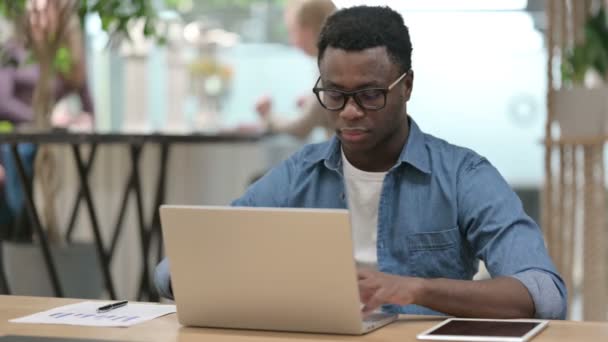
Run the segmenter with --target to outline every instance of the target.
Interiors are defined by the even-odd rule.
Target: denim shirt
[[[536,318],[565,318],[567,293],[564,283],[548,256],[540,229],[525,213],[519,199],[499,173],[487,160],[468,149],[455,146],[422,132],[411,118],[409,137],[396,163],[388,172],[383,183],[378,212],[377,251],[379,271],[405,276],[470,280],[477,271],[479,260],[484,260],[491,277],[508,276],[516,278],[527,288],[535,304]],[[308,145],[273,169],[249,188],[243,196],[231,204],[236,206],[331,208],[347,208],[339,139],[335,137],[325,143]],[[413,314],[442,314],[424,307],[413,305],[404,306],[384,305],[384,311]],[[163,295],[170,295],[168,262],[164,261],[157,269],[157,285]]]

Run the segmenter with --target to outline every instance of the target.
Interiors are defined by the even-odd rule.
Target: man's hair
[[[318,63],[322,60],[326,48],[331,47],[348,51],[361,51],[369,48],[380,47],[385,47],[390,59],[399,66],[402,72],[408,71],[411,67],[411,59],[412,47],[408,29],[399,13],[387,7],[356,6],[339,10],[329,17],[321,31],[317,45],[318,49]]]
[[[287,5],[287,10],[291,12],[297,24],[301,27],[305,27],[312,30],[316,36],[318,35],[325,21],[330,15],[336,11],[336,7],[331,0],[290,0]]]

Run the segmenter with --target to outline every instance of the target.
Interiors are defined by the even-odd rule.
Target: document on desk
[[[166,305],[150,303],[131,303],[104,313],[97,313],[97,309],[101,306],[112,303],[100,301],[98,302],[88,301],[59,307],[27,316],[10,320],[9,322],[18,323],[51,324],[58,324],[88,326],[111,327],[127,327],[169,314],[177,312],[175,305]]]

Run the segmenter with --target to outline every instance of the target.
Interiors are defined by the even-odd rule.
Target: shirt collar
[[[401,163],[407,163],[420,171],[427,174],[431,174],[430,166],[430,162],[424,134],[412,118],[408,118],[410,125],[409,135],[406,143],[401,152],[397,162],[394,167],[398,167]],[[334,135],[325,146],[312,161],[316,162],[323,161],[326,167],[333,170],[340,171],[342,166],[341,153],[341,147],[339,139]]]
[[[422,172],[427,174],[431,174],[430,166],[429,153],[424,133],[420,129],[413,119],[409,117],[410,127],[408,139],[406,144],[402,150],[397,164],[404,162],[412,166]]]

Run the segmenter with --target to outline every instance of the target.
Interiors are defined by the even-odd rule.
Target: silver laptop
[[[160,211],[163,234],[171,269],[173,291],[177,307],[178,320],[182,325],[193,326],[344,334],[363,334],[394,321],[398,315],[379,313],[362,320],[348,210],[185,206],[161,206]]]

